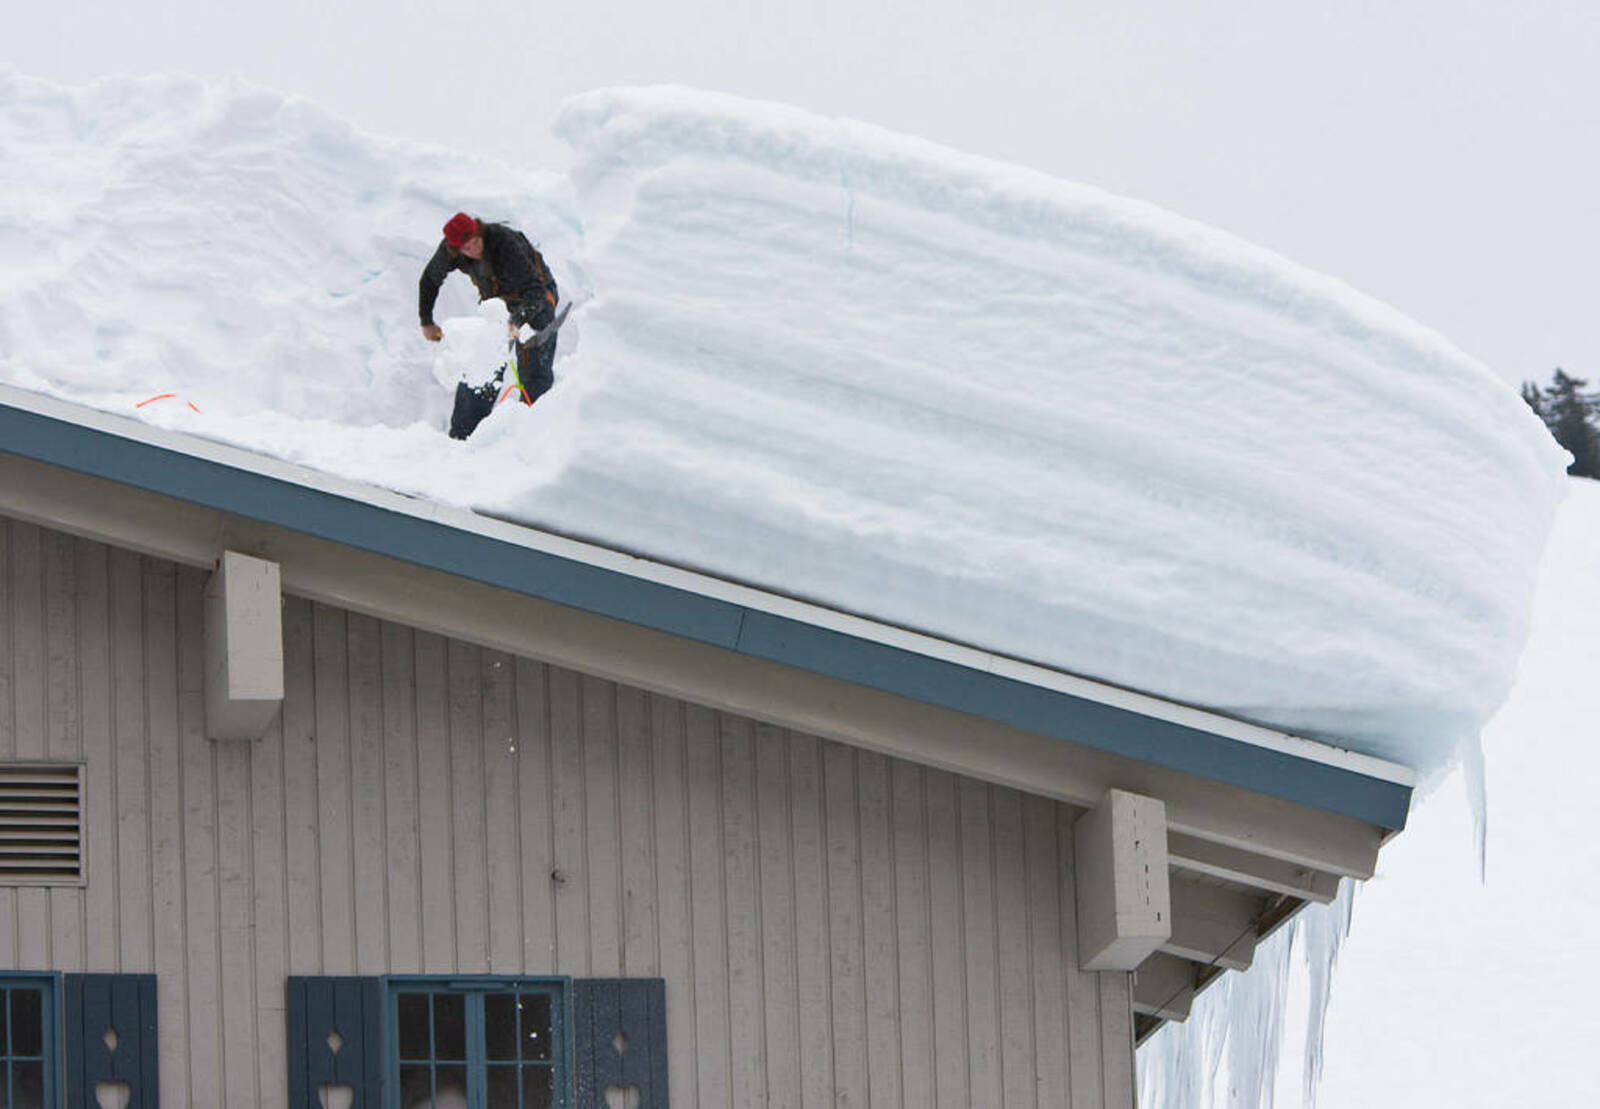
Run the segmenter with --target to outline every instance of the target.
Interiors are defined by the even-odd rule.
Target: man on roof
[[[424,338],[437,343],[444,335],[432,316],[441,285],[451,271],[461,270],[473,281],[481,300],[501,298],[509,310],[511,332],[517,340],[518,398],[529,405],[553,385],[554,336],[550,334],[542,344],[529,339],[555,320],[559,292],[544,258],[523,233],[503,223],[485,222],[460,211],[444,224],[442,241],[424,269],[419,282],[419,312]],[[493,407],[500,386],[497,379],[474,390],[463,382],[458,388],[450,435],[465,439]]]

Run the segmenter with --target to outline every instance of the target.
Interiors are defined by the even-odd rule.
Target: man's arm
[[[429,330],[438,331],[433,319],[433,311],[441,285],[455,265],[455,257],[442,241],[436,251],[423,270],[419,283],[419,315],[424,334],[431,339],[437,338]]]

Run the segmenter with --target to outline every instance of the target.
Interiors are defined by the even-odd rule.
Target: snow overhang
[[[1394,832],[1405,824],[1415,775],[1403,766],[1183,705],[554,534],[325,475],[268,457],[0,385],[0,452],[248,520],[708,646],[1193,776]]]

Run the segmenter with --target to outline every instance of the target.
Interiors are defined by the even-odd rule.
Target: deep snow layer
[[[1341,285],[1225,235],[1136,202],[856,124],[687,90],[610,90],[569,102],[555,124],[579,156],[571,178],[525,177],[463,155],[366,137],[301,100],[180,80],[111,81],[76,91],[0,74],[0,379],[238,443],[359,480],[482,509],[949,638],[1437,769],[1502,701],[1522,639],[1535,565],[1560,491],[1562,457],[1513,391],[1442,339]],[[563,332],[556,390],[533,409],[504,405],[466,445],[443,435],[454,378],[485,373],[500,356],[499,307],[473,308],[459,277],[443,305],[444,349],[423,344],[415,322],[415,280],[445,217],[458,208],[515,222],[541,243],[576,310]]]

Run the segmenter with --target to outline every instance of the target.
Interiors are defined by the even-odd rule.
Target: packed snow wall
[[[1226,235],[1139,203],[866,126],[714,95],[670,89],[603,91],[569,102],[555,123],[577,154],[571,175],[529,177],[449,152],[366,137],[307,104],[255,90],[162,79],[67,90],[0,74],[6,163],[0,165],[0,379],[170,424],[360,480],[488,511],[936,635],[1434,768],[1503,700],[1523,633],[1535,567],[1561,486],[1562,456],[1510,387],[1434,334],[1342,285]],[[455,209],[517,223],[542,245],[575,311],[562,334],[556,389],[532,409],[504,404],[465,445],[443,434],[456,375],[485,375],[503,351],[496,305],[473,311],[461,277],[441,311],[447,343],[430,348],[415,325],[415,277]],[[199,408],[137,403],[170,391]]]

